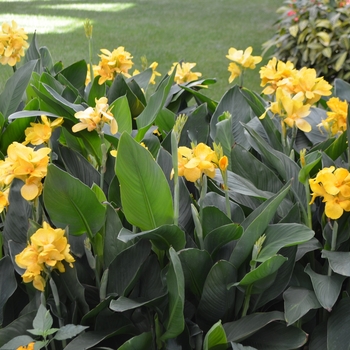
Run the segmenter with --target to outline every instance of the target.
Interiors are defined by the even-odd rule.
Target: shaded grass
[[[72,17],[81,22],[77,28],[68,33],[43,33],[38,29],[38,38],[39,46],[47,46],[52,54],[54,61],[62,60],[65,67],[80,59],[88,59],[88,47],[83,28],[83,22],[86,17],[93,21],[93,55],[94,63],[98,64],[100,48],[106,48],[111,51],[121,45],[134,56],[135,68],[141,69],[141,56],[146,56],[150,64],[156,60],[159,64],[159,70],[164,76],[175,61],[183,60],[197,63],[195,71],[201,71],[204,77],[218,79],[206,94],[218,100],[229,87],[228,81],[229,73],[227,69],[229,60],[225,57],[230,47],[244,49],[249,46],[253,46],[253,55],[261,55],[261,44],[273,35],[273,24],[277,18],[276,10],[281,4],[281,0],[261,0],[257,1],[241,0],[145,0],[122,1],[132,6],[117,12],[107,11],[88,11],[77,9],[51,8],[46,6],[81,4],[94,4],[97,10],[102,6],[98,0],[71,1],[65,0],[43,1],[22,1],[0,2],[0,23],[5,13],[11,13],[16,21],[16,15],[35,15]],[[244,85],[260,92],[260,82],[258,69],[246,72]],[[11,68],[0,66],[0,91],[2,91],[5,79],[11,74]],[[35,26],[35,19],[28,17],[24,24],[18,20],[18,24],[26,29],[26,23]],[[119,4],[119,1],[104,0],[103,3]],[[267,62],[268,56],[263,61],[258,67]]]

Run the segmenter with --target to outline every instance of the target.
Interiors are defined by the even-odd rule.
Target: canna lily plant
[[[350,339],[348,328],[350,318],[349,277],[350,239],[349,234],[350,188],[348,134],[348,102],[350,98],[350,84],[338,79],[331,85],[311,69],[296,69],[292,63],[273,59],[260,69],[262,91],[257,93],[237,85],[230,86],[219,102],[200,91],[216,82],[193,71],[194,63],[179,62],[169,68],[168,75],[160,78],[156,71],[157,63],[147,64],[131,73],[133,56],[121,46],[114,50],[102,49],[99,65],[83,59],[67,67],[52,61],[48,49],[39,47],[34,34],[24,59],[14,71],[0,96],[0,213],[1,217],[0,280],[0,349],[146,349],[189,349],[200,350],[229,349],[347,349]],[[241,67],[237,77],[247,68],[254,69],[261,59],[249,48],[244,51],[230,48],[228,58]],[[87,23],[89,44],[93,27]],[[157,79],[156,90],[147,89]]]

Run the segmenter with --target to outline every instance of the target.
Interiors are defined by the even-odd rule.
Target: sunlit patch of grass
[[[7,13],[5,14],[0,14],[0,23],[6,22],[10,24],[13,19],[18,23],[19,27],[23,27],[27,33],[31,33],[36,32],[41,34],[54,33],[64,33],[71,32],[80,27],[83,27],[83,23],[80,18],[68,17],[62,17],[37,15],[23,15]]]
[[[116,12],[124,10],[132,7],[136,5],[133,3],[120,3],[116,4],[106,3],[93,3],[89,4],[79,3],[72,3],[70,4],[47,5],[40,5],[37,7],[45,9],[62,10],[72,10],[91,11],[98,12],[107,11]]]

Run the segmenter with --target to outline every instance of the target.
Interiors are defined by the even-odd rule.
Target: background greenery
[[[235,0],[135,0],[113,1],[109,0],[99,1],[95,0],[73,1],[62,0],[52,1],[10,1],[0,0],[0,23],[14,19],[29,32],[29,28],[37,28],[39,46],[48,46],[54,60],[62,59],[65,66],[83,58],[88,58],[88,47],[83,28],[84,18],[92,19],[94,25],[93,36],[93,55],[94,63],[98,63],[98,53],[101,48],[112,50],[121,45],[134,56],[135,67],[141,68],[141,56],[145,55],[150,63],[154,61],[159,62],[159,71],[165,75],[174,61],[183,60],[197,63],[196,71],[202,72],[203,76],[217,78],[218,82],[211,88],[210,97],[218,99],[227,90],[229,73],[227,69],[229,60],[225,57],[230,47],[244,49],[249,46],[253,47],[253,55],[261,55],[261,45],[273,35],[273,24],[277,19],[276,9],[281,5],[281,0],[261,0],[257,1]],[[70,26],[73,30],[66,32],[63,24],[55,28],[54,32],[45,33],[48,28],[41,27],[42,19],[35,17],[39,14],[47,17],[46,27],[49,27],[57,17],[64,19],[74,18]],[[246,74],[245,86],[260,92],[260,75],[253,71]],[[0,91],[2,91],[6,80],[11,74],[11,69],[0,65]],[[103,4],[115,5],[114,10]],[[267,55],[259,67],[269,59]]]

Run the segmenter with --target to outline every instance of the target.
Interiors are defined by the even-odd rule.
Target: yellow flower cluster
[[[51,123],[47,116],[43,115],[41,117],[42,123],[30,123],[31,127],[26,128],[25,132],[26,138],[23,144],[25,145],[29,144],[36,145],[40,145],[44,143],[47,144],[51,137],[53,130],[63,124],[63,117],[57,118]]]
[[[318,126],[322,126],[328,131],[331,136],[333,136],[339,133],[342,133],[347,130],[348,101],[342,101],[336,97],[332,97],[326,102],[331,111],[327,111],[327,118],[321,122]]]
[[[98,56],[101,58],[101,59],[97,67],[93,68],[95,74],[100,76],[99,80],[99,84],[103,84],[105,81],[114,79],[116,75],[121,73],[127,77],[131,76],[128,72],[133,66],[132,57],[130,53],[124,50],[124,47],[121,46],[111,52],[106,49],[101,49],[102,54]]]
[[[27,346],[21,346],[16,349],[17,350],[34,350],[34,342],[29,343]]]
[[[101,133],[105,123],[109,124],[111,133],[115,135],[118,131],[118,125],[113,115],[110,111],[108,101],[106,97],[102,97],[99,99],[95,99],[96,104],[95,108],[89,107],[86,110],[77,112],[75,113],[75,117],[81,121],[72,127],[72,132],[77,132],[86,129],[90,132],[96,129],[97,133]]]
[[[309,180],[310,187],[313,192],[310,204],[311,205],[317,197],[323,197],[323,202],[325,202],[325,215],[329,218],[334,220],[340,218],[344,211],[349,212],[350,210],[350,175],[348,170],[344,168],[336,168],[332,165],[331,167],[325,168],[319,171],[315,178]]]
[[[229,60],[234,61],[229,64],[228,70],[231,74],[229,78],[229,83],[231,83],[235,78],[239,77],[242,73],[242,69],[255,69],[256,65],[261,62],[262,58],[261,56],[251,56],[253,50],[252,47],[248,47],[243,53],[243,50],[238,50],[234,48],[230,48],[226,56]]]
[[[195,182],[201,178],[202,174],[206,174],[209,178],[214,178],[215,174],[215,170],[218,166],[224,172],[227,168],[228,164],[228,160],[226,156],[222,156],[219,160],[217,156],[217,153],[204,143],[200,143],[192,149],[182,146],[178,148],[178,176],[184,176],[189,182]]]
[[[15,66],[20,60],[24,55],[24,49],[28,48],[29,46],[27,42],[28,37],[25,32],[23,28],[19,28],[16,22],[12,20],[12,26],[7,23],[3,23],[0,32],[0,62],[3,66],[7,64],[11,66]]]
[[[203,75],[199,72],[192,72],[192,68],[196,67],[196,63],[182,62],[174,62],[173,65],[167,74],[171,75],[176,67],[176,72],[174,78],[175,83],[180,84],[186,83],[197,80]]]
[[[65,260],[73,268],[72,264],[75,260],[69,252],[70,251],[70,247],[65,236],[65,231],[62,229],[54,229],[47,223],[43,221],[43,227],[37,230],[30,238],[31,243],[19,254],[15,256],[16,263],[20,268],[27,269],[22,276],[24,283],[33,282],[34,287],[40,291],[44,291],[46,282],[43,276],[48,270],[57,269],[62,273],[66,270],[62,262]]]
[[[311,131],[311,126],[307,121],[303,120],[310,112],[310,107],[319,100],[323,96],[327,96],[331,95],[332,86],[321,77],[317,77],[315,69],[305,67],[299,70],[295,69],[294,65],[289,61],[285,63],[274,58],[268,62],[268,64],[260,69],[261,85],[262,87],[266,86],[263,91],[264,94],[275,94],[275,100],[267,110],[271,110],[274,114],[278,114],[289,127],[295,126],[305,132]],[[265,118],[267,111],[259,118]]]
[[[41,194],[42,190],[42,179],[46,176],[49,159],[50,148],[44,147],[37,150],[26,146],[17,142],[13,142],[7,149],[7,156],[4,160],[0,160],[0,185],[5,187],[10,185],[14,178],[17,178],[25,182],[21,189],[21,195],[27,200],[33,200]]]

